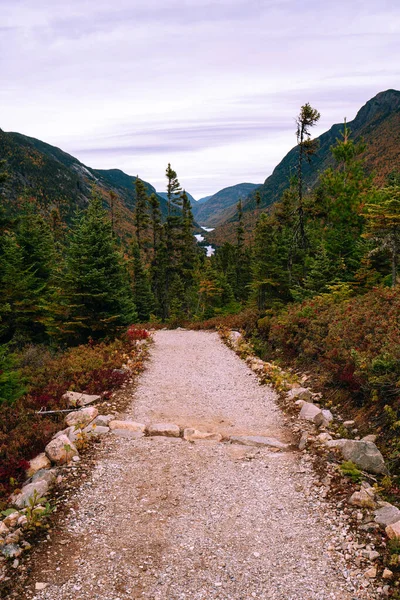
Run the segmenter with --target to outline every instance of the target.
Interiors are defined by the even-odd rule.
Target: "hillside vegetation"
[[[363,159],[366,174],[375,173],[376,183],[381,186],[389,174],[395,170],[400,170],[400,92],[396,90],[388,90],[378,94],[364,105],[358,112],[355,118],[348,125],[352,133],[352,139],[356,142],[362,139],[366,144]],[[257,190],[260,195],[260,204],[258,208],[254,191],[243,203],[243,221],[246,232],[250,236],[257,216],[279,199],[289,184],[290,177],[297,171],[297,147],[293,147],[276,167],[273,172]],[[334,160],[330,149],[340,135],[344,124],[334,124],[331,129],[318,137],[318,151],[311,163],[304,163],[303,173],[305,189],[315,189],[321,175],[326,169],[334,166]],[[214,222],[217,229],[208,236],[209,241],[220,245],[225,241],[234,241],[237,218],[235,206],[230,206],[218,215],[218,222]]]

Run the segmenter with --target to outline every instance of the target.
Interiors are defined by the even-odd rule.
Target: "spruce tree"
[[[146,190],[143,181],[137,177],[135,182],[136,202],[134,216],[134,223],[136,231],[136,238],[139,251],[143,249],[144,236],[149,222],[148,209],[148,200]]]
[[[161,217],[160,204],[156,194],[152,193],[149,199],[150,216],[153,256],[156,254],[157,249],[161,234]]]
[[[116,246],[110,221],[99,196],[94,192],[87,210],[76,222],[72,230],[67,251],[67,266],[66,285],[69,304],[69,318],[64,324],[64,331],[77,341],[82,341],[90,337],[99,338],[109,335],[114,335],[118,328],[136,321],[137,316],[126,266]]]
[[[155,308],[155,302],[148,277],[148,276],[143,266],[138,245],[134,243],[133,250],[133,297],[137,312],[139,321],[143,322],[148,321]]]
[[[320,118],[320,113],[307,102],[301,109],[296,121],[297,128],[296,133],[298,149],[297,175],[298,195],[298,204],[297,208],[298,222],[297,228],[295,232],[295,240],[301,248],[305,249],[307,245],[303,200],[303,166],[304,160],[311,161],[311,157],[316,152],[318,145],[317,140],[311,140],[311,136],[310,129],[317,123]]]
[[[167,186],[168,208],[168,216],[170,216],[173,211],[173,205],[180,204],[179,197],[182,189],[178,180],[177,173],[171,168],[171,164],[169,162],[166,170]]]
[[[373,252],[383,252],[389,254],[391,262],[391,284],[394,289],[398,282],[398,267],[400,251],[400,185],[395,185],[387,186],[375,192],[374,196],[364,208],[364,214],[366,219],[367,225],[365,236],[371,240],[374,246]]]

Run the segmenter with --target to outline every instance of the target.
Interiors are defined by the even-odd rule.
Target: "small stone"
[[[390,569],[386,568],[385,568],[382,575],[383,579],[392,579],[394,574],[393,573]]]
[[[377,568],[374,566],[370,568],[364,573],[364,576],[370,579],[376,578],[377,574]]]
[[[302,435],[298,445],[298,449],[301,451],[302,451],[306,448],[308,440],[308,433],[304,432]]]
[[[391,539],[400,538],[400,520],[388,525],[385,529],[386,535]]]
[[[93,422],[90,424],[83,430],[86,435],[91,436],[100,436],[105,434],[109,432],[110,428],[107,426],[96,425],[95,422]]]
[[[155,436],[176,437],[174,438],[180,437],[180,429],[178,425],[171,423],[158,423],[154,424],[148,425],[147,432],[149,436]]]
[[[69,413],[65,418],[65,422],[68,427],[86,426],[94,420],[98,415],[98,409],[94,407],[87,407],[80,410]]]
[[[112,430],[128,430],[132,432],[145,433],[145,425],[143,424],[132,421],[113,420],[109,422],[109,428]]]
[[[115,419],[114,415],[99,415],[94,419],[94,424],[97,426],[105,427],[109,427],[109,423],[113,420]]]
[[[31,477],[38,471],[44,469],[49,469],[52,464],[44,452],[38,455],[34,458],[29,461],[29,467],[27,471],[27,477]]]
[[[321,443],[325,443],[331,440],[332,440],[332,436],[329,433],[325,432],[324,433],[320,433],[317,437],[317,440],[321,442]]]
[[[10,543],[12,544],[7,544],[2,547],[1,549],[1,553],[7,558],[17,558],[22,554],[22,550],[19,546],[19,545],[15,543]]]
[[[374,500],[374,496],[365,489],[362,489],[353,493],[349,500],[349,504],[360,507],[367,508],[375,508],[376,506]]]
[[[9,529],[5,523],[3,522],[5,521],[0,521],[0,536],[4,536],[8,534],[9,533]]]
[[[308,388],[301,387],[297,387],[292,389],[287,392],[286,396],[288,400],[303,400],[309,403],[312,403],[313,397],[312,393],[311,392]]]
[[[40,582],[36,582],[35,585],[35,590],[37,591],[41,591],[47,588],[49,584],[48,583]]]
[[[374,561],[378,559],[380,557],[380,553],[376,551],[370,551],[368,554],[368,558],[370,561]]]
[[[78,462],[80,461],[80,457],[78,456],[73,456],[72,459],[73,462]]]
[[[370,434],[365,436],[361,439],[361,441],[372,442],[376,442],[378,436],[374,434]]]
[[[15,530],[6,537],[5,542],[7,544],[11,544],[18,543],[20,540],[22,536],[22,532],[21,528],[19,528]]]
[[[22,527],[24,527],[28,522],[28,520],[26,516],[25,515],[21,515],[18,520],[17,524]]]
[[[222,435],[218,433],[206,432],[202,432],[192,428],[184,428],[183,438],[187,441],[205,440],[210,441],[215,441],[220,442],[222,439]]]
[[[17,512],[14,512],[7,516],[3,521],[4,525],[9,528],[14,527],[17,525],[18,519],[20,516],[21,515]]]
[[[350,429],[354,426],[355,422],[354,420],[343,421],[343,425],[346,429]]]

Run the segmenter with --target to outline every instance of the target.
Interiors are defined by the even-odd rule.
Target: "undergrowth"
[[[52,352],[46,347],[29,345],[13,358],[13,374],[17,373],[20,389],[24,393],[0,402],[0,508],[14,488],[19,486],[24,480],[29,460],[42,451],[57,430],[62,429],[64,414],[52,415],[38,414],[39,409],[54,410],[68,408],[63,396],[68,389],[93,394],[100,394],[104,398],[108,398],[114,390],[120,387],[132,373],[139,372],[142,366],[142,359],[136,345],[137,341],[148,337],[148,333],[131,327],[123,338],[108,342],[95,343],[94,341],[64,351]],[[121,368],[129,361],[130,371]]]

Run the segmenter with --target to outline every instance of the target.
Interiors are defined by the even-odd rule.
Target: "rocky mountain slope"
[[[259,184],[245,183],[235,185],[225,188],[215,194],[200,201],[193,205],[193,212],[197,221],[203,225],[209,227],[214,227],[220,223],[221,216],[226,209],[235,208],[237,203],[240,199],[245,200],[255,189],[259,187]]]
[[[123,237],[130,237],[133,230],[133,210],[136,202],[135,183],[136,177],[131,176],[118,169],[98,170],[86,166],[77,159],[57,148],[39,140],[16,133],[6,133],[0,129],[0,159],[5,161],[1,168],[7,173],[7,178],[0,186],[0,197],[3,204],[12,215],[18,212],[19,200],[24,197],[34,197],[43,208],[48,210],[53,207],[57,207],[63,220],[69,222],[77,209],[86,206],[93,187],[101,194],[106,205],[110,205],[110,193],[117,195],[114,201],[117,227]],[[167,204],[163,197],[159,197],[162,213],[167,215]],[[146,189],[149,195],[157,190],[145,181]]]
[[[400,170],[400,91],[388,90],[378,94],[364,105],[358,112],[355,118],[348,125],[352,133],[352,138],[356,140],[363,138],[367,145],[365,156],[365,162],[367,170],[376,172],[378,184],[383,183],[387,174],[395,170]],[[297,147],[293,147],[277,166],[272,173],[259,188],[261,199],[261,210],[265,210],[279,198],[284,190],[288,185],[290,174],[295,172],[297,161]],[[334,124],[330,130],[319,136],[319,148],[310,165],[304,163],[304,180],[305,188],[313,189],[321,173],[333,163],[330,148],[340,136],[344,124]],[[233,239],[236,219],[236,209],[233,205],[218,214],[213,223],[221,226],[208,237],[215,242],[221,242],[226,239]],[[256,219],[256,213],[255,196],[252,192],[243,205],[245,227],[250,230]]]

